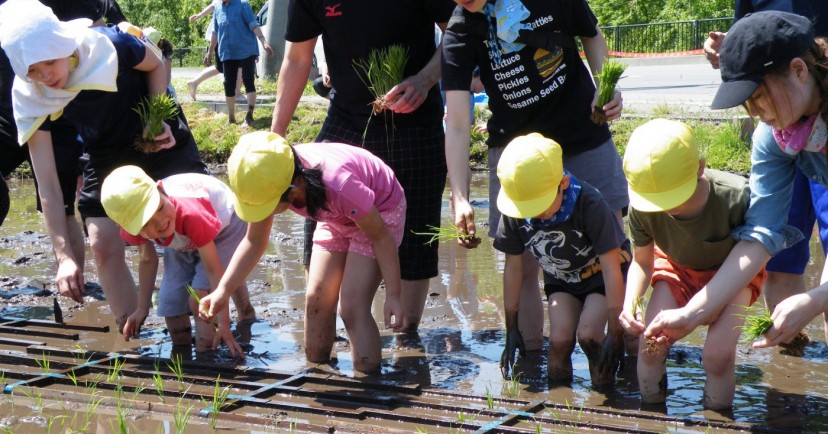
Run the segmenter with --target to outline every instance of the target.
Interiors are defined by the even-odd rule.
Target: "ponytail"
[[[301,178],[304,182],[305,188],[305,203],[307,211],[310,217],[315,219],[318,210],[329,211],[327,200],[326,189],[323,182],[323,175],[322,170],[318,166],[311,168],[305,167],[292,146],[290,147],[294,157],[294,174],[293,179]],[[286,201],[290,188],[282,196],[281,201]]]

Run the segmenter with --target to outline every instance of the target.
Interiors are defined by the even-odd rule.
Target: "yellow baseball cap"
[[[555,199],[563,176],[562,151],[560,145],[538,133],[532,133],[514,139],[508,144],[502,154],[497,167],[497,174],[501,184],[501,188],[497,198],[498,209],[505,215],[516,218],[528,218],[537,216],[547,210]]]
[[[677,207],[687,201],[693,194],[697,185],[699,165],[699,152],[692,129],[682,122],[664,119],[654,119],[636,128],[630,136],[623,161],[623,168],[628,181],[628,189],[630,204],[635,209],[646,212],[666,211]]]
[[[289,188],[294,172],[294,157],[291,149],[282,137],[275,133],[258,131],[242,135],[227,162],[227,167],[230,187],[235,194],[235,211],[242,220],[249,222],[258,222],[269,216],[275,209],[282,195]]]
[[[106,177],[101,188],[101,202],[108,216],[131,235],[137,235],[157,211],[160,203],[160,194],[157,187],[157,183],[148,176],[140,167],[130,165],[117,168]]]

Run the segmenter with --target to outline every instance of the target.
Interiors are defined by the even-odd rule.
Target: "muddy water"
[[[497,394],[507,387],[497,366],[503,343],[501,280],[502,260],[486,241],[477,249],[469,251],[445,243],[440,250],[440,275],[433,280],[421,328],[417,336],[397,336],[384,332],[382,380],[476,395]],[[737,355],[737,389],[733,413],[725,415],[705,411],[701,406],[704,377],[700,351],[706,336],[701,328],[672,349],[668,361],[669,399],[661,411],[669,415],[695,418],[730,418],[738,422],[805,431],[828,431],[828,350],[824,344],[821,322],[813,321],[806,330],[815,341],[808,346],[803,357],[784,356],[774,349],[757,351],[740,345]],[[301,220],[289,213],[278,218],[265,256],[248,281],[259,321],[235,329],[249,356],[243,361],[232,361],[224,351],[198,358],[214,358],[218,361],[295,373],[309,366],[304,360],[302,331],[304,284],[301,260]],[[6,289],[26,287],[52,289],[51,281],[55,268],[44,227],[35,211],[34,190],[30,181],[12,181],[12,209],[0,233],[0,282]],[[536,399],[581,406],[636,410],[641,409],[633,362],[628,364],[615,388],[607,393],[591,390],[586,359],[578,347],[573,356],[575,379],[571,387],[549,387],[545,380],[545,353],[531,353],[519,363],[521,389],[519,399]],[[103,341],[80,343],[85,347],[107,351],[128,352],[169,357],[173,351],[160,319],[151,314],[139,339],[126,343],[113,332]],[[111,322],[106,304],[92,299],[82,307],[65,298],[61,302],[67,322],[100,324]],[[23,295],[2,302],[5,315],[51,318],[51,298]],[[339,322],[334,362],[321,368],[343,375],[355,377],[343,324]],[[477,173],[473,178],[472,195],[479,223],[487,221],[486,176]],[[823,261],[817,246],[812,247],[816,259],[808,268],[809,285],[817,285]],[[91,255],[87,254],[86,279],[96,281]],[[382,295],[378,296],[373,307],[376,318],[382,318]],[[448,207],[444,199],[444,223],[449,222]],[[128,251],[129,258],[137,265],[135,251]]]

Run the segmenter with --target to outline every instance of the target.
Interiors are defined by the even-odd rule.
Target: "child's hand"
[[[137,336],[148,314],[148,309],[139,307],[126,319],[123,328],[123,334],[126,341],[128,341],[132,338]]]
[[[625,309],[619,316],[619,321],[624,330],[634,336],[639,336],[645,329],[645,325],[642,316],[640,312],[637,312],[634,316],[632,310]]]
[[[244,358],[244,353],[241,347],[233,336],[230,330],[229,324],[223,324],[218,324],[218,329],[214,336],[213,349],[217,349],[222,341],[226,344],[232,355],[237,358]]]
[[[407,317],[404,312],[400,298],[387,297],[384,306],[384,321],[386,329],[389,329],[397,333],[404,332],[409,326],[409,322]]]
[[[615,381],[615,374],[621,366],[624,356],[623,333],[619,334],[608,333],[603,343],[599,354],[597,366],[598,373],[598,377],[592,379],[593,385],[597,386],[608,385]]]
[[[691,332],[696,328],[688,314],[682,307],[677,309],[670,309],[661,311],[650,323],[644,332],[646,338],[654,339],[660,345],[671,345]]]
[[[215,291],[202,298],[199,305],[198,314],[199,318],[205,321],[212,322],[215,317],[227,306],[228,301],[226,296],[222,296]]]
[[[516,349],[523,358],[525,355],[525,347],[522,335],[518,327],[507,327],[506,345],[500,360],[500,366],[501,372],[504,378],[509,378],[511,371],[515,364],[516,359],[515,355]]]

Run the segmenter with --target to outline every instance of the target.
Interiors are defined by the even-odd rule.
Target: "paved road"
[[[625,100],[625,107],[629,113],[650,113],[656,108],[662,107],[666,104],[672,112],[683,111],[691,113],[717,114],[708,108],[720,82],[719,70],[713,70],[702,56],[687,56],[685,57],[645,59],[623,59],[629,65],[619,84]],[[173,77],[195,78],[201,68],[173,68]]]

